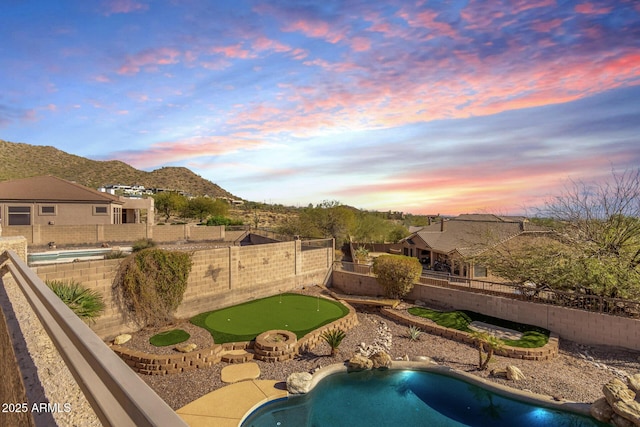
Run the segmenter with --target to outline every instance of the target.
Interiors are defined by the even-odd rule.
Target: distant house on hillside
[[[126,223],[139,223],[141,219],[141,209],[150,210],[148,217],[153,219],[153,200],[129,200],[94,190],[60,178],[48,175],[0,182],[0,220],[3,228],[7,230],[14,226],[53,225],[121,224]]]
[[[429,269],[467,278],[487,279],[490,274],[484,266],[466,261],[507,240],[536,233],[545,232],[544,228],[530,224],[526,217],[516,216],[499,216],[488,214],[464,214],[448,220],[444,219],[414,232],[401,241],[403,255],[417,257]]]

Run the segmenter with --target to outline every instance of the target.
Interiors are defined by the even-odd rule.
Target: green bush
[[[156,246],[156,243],[152,241],[153,240],[147,238],[143,238],[136,241],[132,244],[132,251],[134,252],[138,252],[145,249],[152,248]]]
[[[221,216],[213,216],[208,218],[205,224],[207,226],[230,226],[243,225],[243,220],[235,220],[227,217]]]
[[[374,260],[373,267],[373,271],[376,276],[378,282],[385,291],[386,295],[391,298],[401,298],[410,292],[422,272],[422,266],[417,258],[399,255],[381,255]]]
[[[124,304],[137,322],[144,326],[156,326],[168,324],[174,320],[173,314],[182,301],[192,264],[191,255],[185,252],[164,250],[151,248],[135,252],[121,263],[114,286],[120,288]]]
[[[88,289],[79,283],[74,281],[66,282],[55,280],[46,282],[47,286],[79,317],[86,321],[95,322],[95,319],[105,310],[105,304],[102,295],[97,291]]]
[[[104,257],[106,259],[118,259],[127,257],[128,255],[122,251],[118,250],[113,250],[111,251],[106,253]]]

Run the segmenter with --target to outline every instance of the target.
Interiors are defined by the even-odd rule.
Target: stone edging
[[[465,343],[472,344],[475,342],[470,333],[440,326],[426,319],[411,315],[407,312],[385,308],[381,308],[381,313],[390,318],[402,324],[420,327],[422,331],[435,335]],[[497,355],[518,359],[531,360],[548,360],[554,358],[558,355],[559,339],[557,334],[551,332],[547,344],[541,347],[535,348],[526,348],[507,346],[506,345],[500,350],[496,351]]]
[[[124,360],[127,365],[140,374],[153,375],[162,375],[173,374],[200,368],[206,368],[222,361],[224,352],[229,350],[246,349],[253,349],[253,342],[215,344],[209,348],[197,349],[188,353],[179,353],[168,355],[158,355],[131,349],[121,345],[112,345],[111,349]],[[271,362],[279,362],[291,359],[302,350],[306,351],[315,347],[321,340],[321,336],[325,331],[337,328],[347,331],[358,324],[356,310],[343,300],[339,300],[350,312],[344,316],[307,334],[298,341],[295,346],[288,351],[281,354],[271,354],[265,359],[256,354],[256,359],[265,360]],[[235,362],[243,362],[253,358],[254,353],[248,353],[249,358],[243,355],[241,360]],[[231,358],[227,360],[230,364],[236,361]]]

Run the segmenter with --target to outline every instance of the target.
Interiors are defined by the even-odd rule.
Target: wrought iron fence
[[[538,289],[530,286],[508,283],[501,283],[471,279],[457,276],[448,273],[428,271],[423,271],[418,283],[490,295],[497,295],[513,299],[551,305],[631,318],[640,318],[640,301],[604,297],[576,292],[569,292],[550,289]],[[366,264],[359,264],[337,261],[334,265],[334,270],[342,271],[373,276],[372,267]]]

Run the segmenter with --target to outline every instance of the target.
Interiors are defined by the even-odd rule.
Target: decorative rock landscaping
[[[590,412],[592,416],[600,421],[610,423],[616,426],[640,426],[640,394],[640,390],[637,386],[640,381],[640,374],[635,374],[627,379],[626,384],[616,377],[603,386],[604,397],[598,400],[591,405]]]

